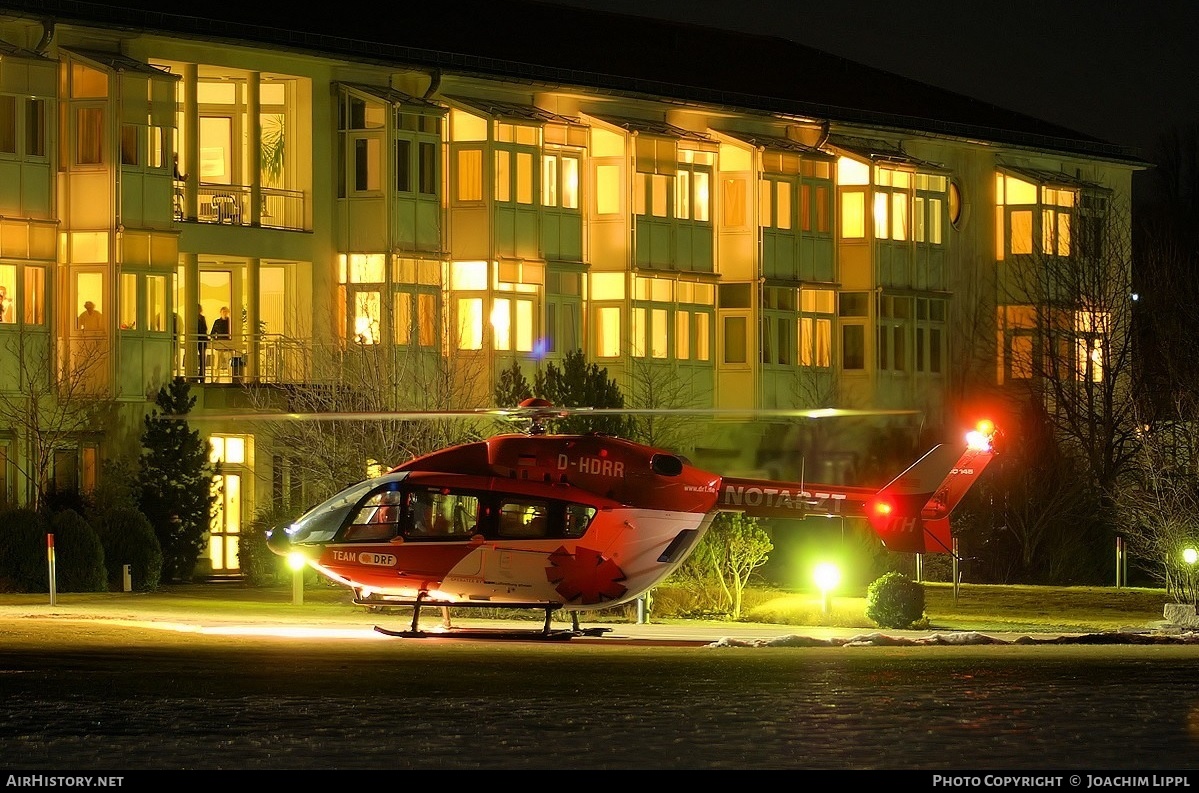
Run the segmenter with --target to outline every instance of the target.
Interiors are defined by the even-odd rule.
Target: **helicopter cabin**
[[[478,537],[485,539],[565,539],[582,537],[597,511],[595,507],[561,500],[469,489],[420,486],[405,487],[402,482],[390,482],[366,494],[351,511],[334,542],[369,543],[400,541],[469,541]]]

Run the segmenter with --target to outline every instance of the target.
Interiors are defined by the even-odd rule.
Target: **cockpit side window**
[[[596,513],[596,508],[580,504],[569,503],[564,505],[563,537],[574,538],[582,537],[585,533]]]
[[[361,502],[352,513],[349,522],[343,530],[341,540],[348,542],[376,542],[389,540],[398,534],[401,515],[401,493],[394,484],[384,489],[374,492]]]

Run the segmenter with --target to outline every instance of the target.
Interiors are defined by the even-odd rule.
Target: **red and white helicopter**
[[[689,556],[720,511],[742,512],[751,517],[796,519],[816,515],[866,518],[889,551],[913,553],[951,553],[950,513],[993,458],[994,426],[985,421],[959,446],[937,445],[882,489],[730,477],[701,470],[673,452],[602,434],[547,435],[544,421],[574,414],[634,413],[638,410],[555,408],[545,400],[529,399],[516,410],[464,412],[528,417],[531,426],[526,434],[505,434],[440,450],[396,466],[386,474],[353,485],[310,510],[290,526],[270,532],[267,545],[277,554],[295,557],[333,581],[351,588],[357,605],[413,607],[411,630],[380,632],[401,636],[424,636],[418,627],[421,606],[454,607],[544,609],[544,637],[579,635],[578,614],[632,602],[668,577]],[[788,411],[788,416],[877,415],[877,411],[828,410]],[[572,612],[573,631],[551,631],[551,614],[560,609]],[[357,414],[323,414],[322,418],[361,417]]]

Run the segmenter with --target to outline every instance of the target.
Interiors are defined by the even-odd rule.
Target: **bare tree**
[[[696,393],[693,378],[681,376],[677,368],[669,364],[657,364],[642,358],[633,358],[628,377],[629,386],[626,400],[629,408],[673,410],[681,411],[676,416],[668,413],[632,415],[629,422],[631,439],[658,448],[681,452],[690,451],[694,446],[695,435],[693,428],[698,414],[687,415],[687,409],[700,407],[700,399]]]
[[[1160,421],[1144,431],[1143,441],[1133,462],[1130,480],[1117,496],[1116,504],[1129,555],[1178,602],[1194,605],[1199,601],[1199,568],[1194,560],[1183,556],[1186,549],[1199,549],[1199,444],[1193,429],[1199,416],[1199,407],[1193,403],[1180,403],[1175,407],[1178,421]]]
[[[1132,324],[1134,295],[1131,229],[1128,212],[1122,210],[1115,195],[1099,190],[1082,190],[1072,227],[1045,222],[1035,253],[1014,255],[1000,265],[1000,292],[1006,305],[1008,333],[1027,334],[1028,346],[1013,348],[1013,370],[1023,370],[1024,396],[1043,406],[1057,438],[1085,464],[1085,474],[1102,493],[1110,494],[1138,450],[1139,442],[1137,415],[1138,373]]]
[[[33,486],[32,509],[40,508],[52,486],[53,467],[56,453],[76,449],[82,438],[100,436],[116,406],[105,377],[108,362],[106,337],[78,339],[70,355],[62,355],[60,363],[47,336],[32,332],[23,326],[14,333],[4,335],[4,351],[9,360],[15,362],[17,385],[16,390],[0,390],[0,424],[10,426],[25,444],[28,456],[23,464],[17,459],[18,470]]]
[[[383,415],[343,420],[282,420],[268,422],[262,433],[271,448],[285,451],[292,473],[303,480],[308,500],[324,498],[345,486],[362,479],[372,466],[383,470],[439,448],[479,438],[479,428],[459,418],[448,417],[414,420],[388,419],[386,413],[400,411],[447,411],[476,407],[476,397],[465,383],[478,380],[476,362],[387,345],[349,343],[316,350],[310,382],[284,387],[261,385],[249,388],[250,400],[256,407],[282,409],[287,413],[310,414],[357,412]]]

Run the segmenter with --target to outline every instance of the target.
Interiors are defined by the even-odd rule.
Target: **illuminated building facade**
[[[410,408],[489,406],[499,374],[517,361],[527,375],[579,348],[632,393],[638,380],[672,382],[672,405],[734,409],[836,406],[919,410],[927,430],[957,419],[963,397],[1025,376],[1036,324],[1031,307],[1004,305],[995,276],[1003,261],[1037,252],[1067,257],[1082,214],[1097,201],[1126,207],[1137,156],[1120,147],[778,41],[563,9],[557,22],[601,36],[603,24],[632,39],[590,66],[555,59],[587,55],[583,41],[503,59],[501,23],[479,9],[386,32],[325,28],[330,19],[277,19],[272,26],[233,7],[178,15],[127,4],[0,2],[0,288],[0,393],[15,406],[64,384],[116,401],[118,421],[72,430],[40,467],[20,421],[0,418],[0,501],[27,503],[37,470],[63,488],[94,488],[102,460],[134,450],[157,388],[175,376],[195,382],[195,424],[210,436],[225,486],[209,549],[214,573],[236,574],[238,533],[252,511],[289,490],[288,449],[271,448],[248,424],[204,422],[204,413],[255,407],[263,388],[316,382],[383,357],[409,372],[401,402]],[[708,420],[689,435],[688,455],[721,471],[770,469],[760,450],[785,435],[770,424]],[[719,65],[659,74],[639,42],[654,36]],[[852,466],[828,459],[809,479],[845,480]],[[542,6],[527,31],[541,34],[551,13]],[[428,384],[447,371],[453,387],[436,395]],[[223,312],[229,316],[227,339],[211,332]]]

